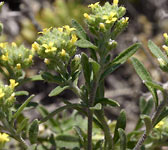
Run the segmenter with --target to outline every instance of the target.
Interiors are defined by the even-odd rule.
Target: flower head
[[[36,42],[35,41],[32,45],[32,49],[36,51],[39,49],[39,44]]]
[[[1,87],[0,89],[0,98],[4,97],[5,93],[3,91]]]
[[[48,46],[47,44],[45,44],[41,45],[45,48],[45,53],[53,52],[57,50],[56,46],[55,48],[54,46],[54,42],[49,42]]]
[[[71,43],[74,44],[77,40],[78,39],[76,35],[77,34],[72,34]]]
[[[70,28],[70,26],[66,25],[64,26],[63,26],[66,30],[69,35],[73,30],[74,32],[75,28]]]
[[[98,5],[99,7],[99,2],[94,3],[96,4],[92,4],[88,5],[88,7],[93,9],[97,7]]]
[[[14,80],[15,79],[10,79],[10,85],[11,89],[14,89],[19,83]]]
[[[0,133],[0,143],[4,143],[9,141],[9,135],[5,133]]]
[[[114,22],[118,19],[117,18],[116,16],[115,18],[116,12],[111,12],[109,16],[108,15],[104,15],[103,18],[105,21],[106,19],[105,23],[109,24]]]
[[[45,34],[49,32],[52,28],[52,27],[48,28],[44,28],[41,32],[38,32],[38,34]]]

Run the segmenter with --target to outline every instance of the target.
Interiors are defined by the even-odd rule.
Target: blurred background
[[[8,41],[10,42],[14,41],[18,44],[24,43],[28,47],[30,48],[32,43],[35,41],[38,36],[38,32],[44,28],[57,27],[64,25],[71,25],[71,20],[75,19],[88,31],[84,21],[83,13],[85,12],[89,13],[88,4],[98,2],[95,0],[26,0],[5,0],[5,4],[0,13],[0,20],[4,25],[4,31],[0,38],[0,42]],[[142,43],[142,47],[135,56],[144,63],[146,67],[150,72],[153,77],[157,81],[164,83],[166,82],[168,77],[159,68],[157,63],[150,53],[147,47],[147,41],[150,39],[160,46],[163,44],[163,39],[162,35],[164,32],[168,32],[168,0],[120,0],[120,5],[123,5],[127,10],[126,16],[130,17],[128,28],[117,38],[118,46],[116,50],[112,52],[114,56],[134,43],[138,41]],[[106,89],[105,96],[117,100],[120,104],[122,108],[126,109],[128,125],[127,126],[127,131],[129,131],[133,128],[139,112],[138,104],[140,96],[148,91],[147,90],[135,72],[129,61],[105,79],[105,85]],[[46,106],[49,112],[63,104],[61,101],[62,99],[74,101],[78,101],[71,91],[66,91],[56,97],[49,98],[47,95],[56,85],[47,83],[40,81],[26,84],[20,89],[36,94],[34,101],[37,101]],[[27,70],[27,76],[38,74],[41,68],[46,68],[40,59],[36,58],[33,67]],[[113,109],[106,107],[106,113],[107,117],[112,120],[116,119],[119,113],[120,109]],[[103,5],[106,1],[104,0],[99,1]]]

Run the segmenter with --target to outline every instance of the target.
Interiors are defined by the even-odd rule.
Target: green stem
[[[152,116],[152,126],[154,127],[157,120],[163,110],[167,104],[168,103],[167,100],[167,96],[168,98],[167,92],[164,92],[163,95],[163,99],[161,103],[158,107],[156,111]],[[136,145],[133,150],[140,150],[140,148],[144,142],[148,135],[147,136],[146,131],[146,129]],[[147,133],[149,134],[151,132]]]

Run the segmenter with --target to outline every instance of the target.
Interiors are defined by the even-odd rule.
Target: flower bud
[[[108,43],[108,49],[111,50],[117,47],[117,42],[114,40],[110,39]]]
[[[165,72],[168,72],[168,66],[167,62],[165,62],[162,58],[158,58],[159,64],[160,64],[160,68]]]

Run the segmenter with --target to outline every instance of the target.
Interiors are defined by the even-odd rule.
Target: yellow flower
[[[66,54],[66,52],[63,48],[60,54],[62,54],[60,55],[64,57]]]
[[[63,32],[63,28],[60,28],[59,26],[58,31]]]
[[[57,48],[53,46],[54,44],[54,42],[49,42],[48,46],[47,44],[45,44],[41,45],[45,48],[45,53],[53,52],[57,50]]]
[[[0,48],[6,48],[7,44],[5,41],[4,43],[0,43]]]
[[[130,17],[125,17],[127,18],[122,18],[122,23],[125,24],[128,22],[129,18]]]
[[[5,94],[2,90],[1,88],[0,90],[0,98],[4,97]]]
[[[8,53],[6,53],[6,54],[1,56],[1,59],[4,61],[8,61]]]
[[[28,60],[31,61],[32,61],[33,56],[31,55],[29,55]]]
[[[105,27],[104,23],[99,23],[99,25],[100,29],[104,30],[105,28]]]
[[[44,60],[45,65],[46,64],[50,64],[50,60],[46,58]]]
[[[21,69],[21,64],[19,62],[17,65],[16,63],[16,67],[17,69]]]
[[[45,28],[40,32],[37,33],[39,34],[42,33],[40,34],[45,34],[49,32],[52,28],[53,27],[48,28]]]
[[[32,49],[36,51],[39,50],[39,44],[36,42],[35,41],[32,45]]]
[[[9,141],[9,137],[8,139],[9,135],[5,133],[0,133],[0,143],[8,142]]]
[[[62,26],[65,28],[69,35],[73,30],[74,32],[75,28],[70,28],[68,25],[64,25],[66,26]]]
[[[99,2],[96,2],[98,3],[88,5],[88,7],[93,9],[97,7],[98,5],[99,7]]]
[[[15,79],[10,79],[10,88],[14,89],[19,83],[14,80]]]
[[[74,34],[72,34],[72,36],[71,43],[74,44],[77,40],[78,39],[76,35]]]
[[[17,47],[17,44],[14,42],[11,43],[12,47]]]
[[[160,128],[164,123],[165,122],[161,121],[154,127],[156,128]]]
[[[164,45],[162,47],[167,53],[168,51],[168,46]]]
[[[104,14],[103,19],[107,20],[104,22],[107,23],[109,23],[107,24],[115,22],[117,19],[117,17],[113,17],[116,15],[116,12],[111,12],[109,16],[105,15]]]
[[[113,0],[113,5],[118,5],[119,0]]]
[[[165,39],[168,39],[168,34],[166,33],[164,33],[163,36]]]
[[[86,13],[83,14],[86,19],[89,20],[90,20],[91,17]]]

